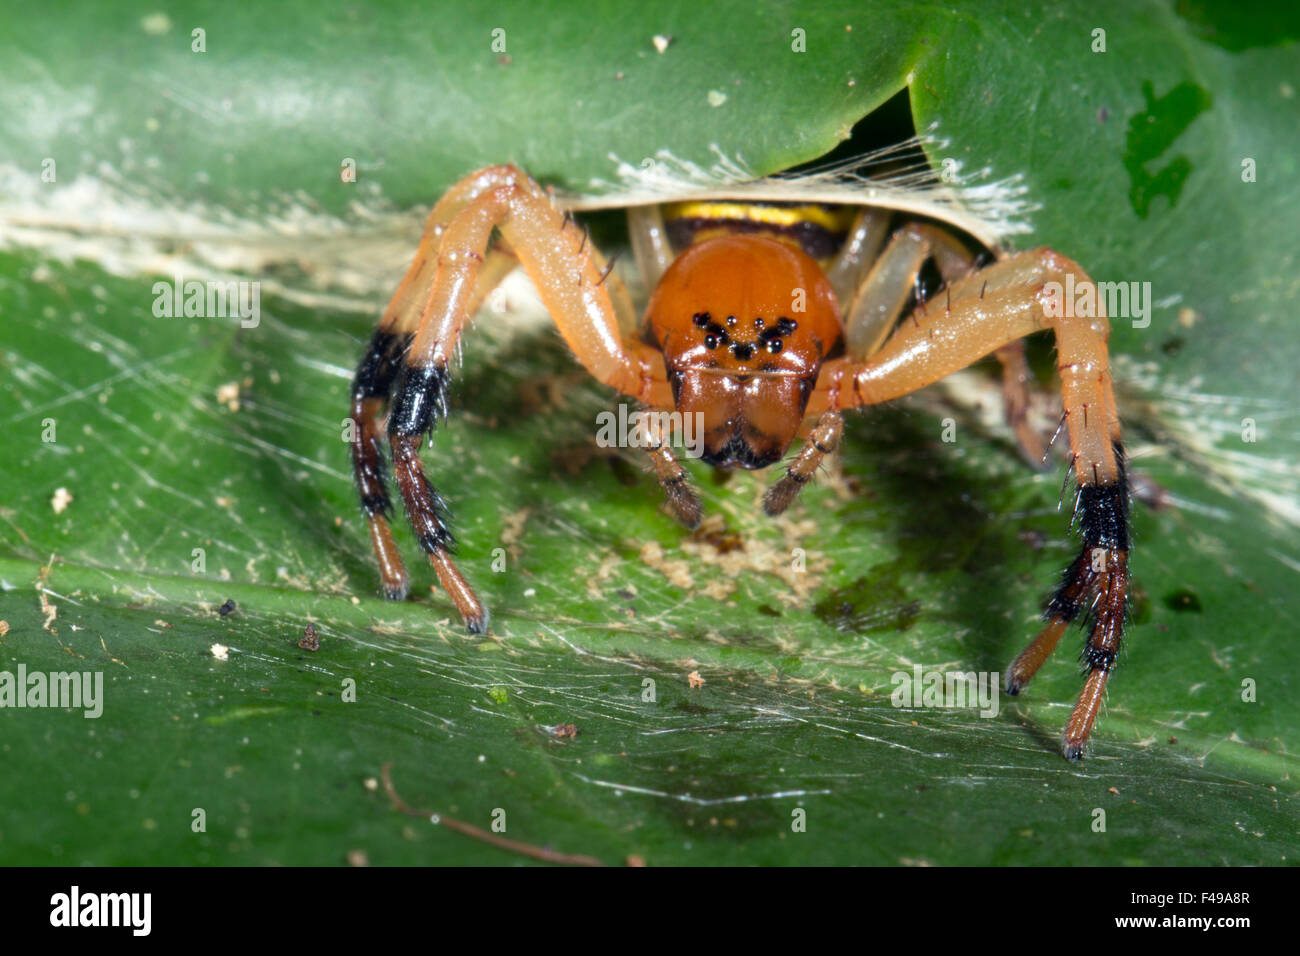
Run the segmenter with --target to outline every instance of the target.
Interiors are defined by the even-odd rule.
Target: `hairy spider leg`
[[[672,263],[674,256],[668,237],[661,208],[657,205],[630,207],[627,214],[629,237],[639,275],[647,290],[654,288]],[[689,529],[697,529],[702,518],[702,506],[687,473],[681,466],[667,441],[653,435],[647,435],[642,439],[649,456],[651,468],[664,491],[670,509],[679,522]]]
[[[950,306],[952,285],[976,272],[975,259],[961,241],[946,231],[928,224],[910,223],[893,236],[884,252],[865,275],[846,312],[846,338],[848,355],[865,358],[874,354],[892,332],[916,285],[919,273],[926,260],[932,257],[945,283],[945,289],[917,307],[912,317],[922,322],[933,308]],[[1026,362],[1023,339],[1017,339],[993,352],[1003,368],[1002,385],[1005,420],[1016,436],[1026,460],[1037,469],[1044,466],[1045,444],[1028,422],[1030,373]]]
[[[826,272],[843,303],[847,303],[844,313],[846,352],[850,357],[865,358],[877,352],[892,332],[915,290],[922,266],[932,257],[947,286],[973,273],[976,262],[962,242],[949,233],[928,224],[911,223],[895,232],[885,243],[889,212],[870,208],[860,213],[839,255]],[[1018,339],[994,352],[1003,367],[1003,394],[1008,424],[1012,427],[1027,458],[1041,468],[1042,441],[1027,423],[1029,373],[1025,362],[1023,340]],[[765,509],[770,516],[784,512],[813,473],[801,469],[787,473],[765,498]],[[813,449],[803,463],[814,461],[813,470],[823,457]],[[837,445],[842,422],[834,427]],[[928,302],[916,310],[924,315]],[[945,307],[950,297],[945,289]]]
[[[1050,328],[1055,335],[1065,414],[1078,492],[1074,511],[1084,538],[1082,550],[1044,613],[1048,624],[1011,667],[1007,680],[1008,693],[1017,694],[1054,648],[1066,625],[1087,609],[1092,623],[1082,656],[1086,677],[1084,689],[1063,733],[1063,753],[1069,760],[1081,757],[1098,713],[1120,644],[1127,602],[1129,534],[1128,529],[1129,493],[1106,345],[1110,329],[1106,318],[1054,314],[1059,304],[1046,286],[1073,274],[1076,284],[1090,281],[1078,265],[1046,248],[1015,255],[952,283],[941,308],[936,303],[903,321],[879,351],[865,359],[846,357],[828,362],[809,404],[810,413],[876,404],[913,392],[1034,331]]]
[[[1025,459],[1034,468],[1040,470],[1046,467],[1046,448],[1042,436],[1032,428],[1027,417],[1030,404],[1030,384],[1032,379],[1025,355],[1025,340],[1021,338],[1004,345],[993,353],[1002,367],[1002,391],[1005,421],[1015,434]],[[962,242],[949,232],[928,224],[918,223],[908,227],[925,239],[932,251],[936,265],[947,287],[977,271],[976,260]],[[942,291],[946,308],[949,301],[949,288]]]
[[[788,467],[783,477],[770,487],[764,498],[764,512],[770,516],[777,516],[785,511],[805,484],[811,481],[825,456],[832,454],[839,448],[843,429],[843,419],[840,412],[832,410],[822,414],[817,423],[807,437],[799,453]]]
[[[689,477],[676,458],[666,436],[652,433],[644,424],[647,420],[643,418],[641,444],[647,449],[652,469],[665,493],[670,509],[679,522],[687,528],[693,530],[698,527],[702,519],[702,509],[698,496],[690,482]]]
[[[385,464],[376,422],[386,408],[400,364],[419,325],[422,305],[433,281],[436,251],[447,222],[468,202],[483,191],[504,181],[499,170],[491,169],[462,181],[430,212],[413,262],[389,303],[353,378],[351,407],[353,471],[380,571],[384,595],[391,600],[402,600],[408,594],[410,579],[392,536],[389,520],[392,508],[385,477]],[[502,242],[490,253],[480,274],[470,308],[475,311],[486,296],[518,263],[506,244]]]
[[[499,231],[528,275],[569,348],[594,378],[651,406],[662,407],[672,399],[660,358],[646,346],[625,343],[619,329],[619,309],[614,298],[627,295],[609,280],[608,267],[582,231],[548,199],[531,179],[512,165],[485,169],[461,181],[433,208],[416,258],[384,317],[395,328],[407,329],[412,308],[419,306],[419,322],[409,345],[386,372],[392,384],[387,430],[395,477],[413,532],[471,633],[486,631],[488,613],[450,557],[454,547],[446,504],[425,476],[418,453],[424,438],[445,414],[449,380],[448,365],[466,322],[485,293],[479,279],[487,269],[488,245],[494,230]],[[382,569],[386,556],[378,551]]]
[[[1108,485],[1079,484],[1074,509],[1084,540],[1082,551],[1063,576],[1062,582],[1043,614],[1047,624],[1012,664],[1006,680],[1006,691],[1015,696],[1026,685],[1055,648],[1068,624],[1086,610],[1093,622],[1082,655],[1085,685],[1063,734],[1062,749],[1068,760],[1080,759],[1103,702],[1106,685],[1117,658],[1127,617],[1129,529],[1129,492],[1123,446],[1117,439],[1113,444],[1118,477]]]

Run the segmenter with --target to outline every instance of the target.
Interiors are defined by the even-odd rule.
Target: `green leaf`
[[[1260,38],[1191,7],[1157,4],[981,5],[977,12],[848,3],[792,12],[783,5],[505,7],[491,12],[284,3],[253,11],[163,3],[134,23],[98,6],[3,13],[0,130],[0,387],[6,454],[0,469],[0,670],[102,672],[104,712],[6,708],[3,863],[340,863],[515,862],[522,857],[396,812],[379,781],[385,764],[404,802],[488,830],[504,810],[507,838],[611,862],[698,863],[1281,863],[1296,855],[1297,496],[1297,304],[1296,32],[1284,25]],[[466,341],[450,418],[424,456],[456,514],[461,566],[494,613],[488,637],[468,638],[402,526],[416,584],[408,603],[383,603],[341,436],[350,368],[415,246],[422,209],[464,171],[512,160],[547,182],[580,190],[661,153],[706,167],[730,157],[760,176],[827,153],[866,115],[904,89],[933,163],[1024,185],[1032,229],[1017,245],[1050,244],[1103,280],[1151,282],[1150,325],[1114,319],[1112,341],[1133,465],[1169,491],[1172,507],[1135,509],[1135,618],[1089,761],[1065,764],[1055,743],[1080,683],[1068,646],[1000,713],[891,706],[896,673],[1002,670],[1034,632],[1041,600],[1076,549],[1059,506],[1061,471],[1028,472],[996,417],[996,390],[982,370],[849,421],[842,463],[776,523],[757,508],[769,475],[740,474],[720,485],[695,468],[711,524],[694,536],[679,530],[635,461],[593,454],[594,417],[618,400],[586,377],[513,285],[505,312],[483,315]],[[260,280],[261,322],[154,316],[154,282],[184,276]],[[297,646],[308,621],[319,631],[319,652]],[[939,440],[946,416],[959,425],[955,444]],[[339,181],[346,158],[356,159],[358,182]],[[1050,379],[1050,342],[1034,348]]]

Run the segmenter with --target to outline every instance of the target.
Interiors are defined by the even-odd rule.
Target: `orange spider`
[[[598,381],[650,407],[703,417],[703,460],[721,468],[761,469],[782,460],[796,436],[805,443],[764,499],[768,515],[782,513],[842,439],[842,410],[885,402],[918,390],[992,353],[1002,361],[1008,418],[1027,450],[1042,450],[1024,417],[1028,383],[1022,337],[1045,328],[1055,335],[1083,547],[1045,611],[1046,626],[1012,664],[1005,689],[1016,695],[1054,650],[1069,622],[1087,610],[1092,621],[1084,652],[1086,683],[1063,734],[1063,752],[1069,760],[1082,757],[1116,659],[1126,612],[1129,492],[1107,351],[1108,320],[1054,316],[1047,306],[1047,282],[1090,281],[1075,263],[1046,248],[1011,255],[980,269],[963,242],[937,225],[913,220],[889,233],[890,214],[864,206],[826,249],[827,210],[791,218],[773,203],[761,215],[734,205],[693,217],[678,210],[670,231],[659,206],[628,211],[633,250],[651,295],[642,321],[589,238],[519,168],[505,164],[480,170],[455,184],[432,210],[412,265],[394,295],[355,376],[352,405],[354,470],[387,598],[404,599],[410,581],[393,541],[377,419],[387,407],[387,435],[398,489],[417,539],[471,633],[485,632],[489,613],[454,564],[445,504],[423,473],[419,452],[424,437],[445,414],[449,364],[462,330],[490,290],[521,263],[573,354]],[[700,503],[666,440],[649,448],[652,466],[676,517],[689,528],[700,523]],[[925,305],[914,292],[919,271],[932,260],[947,288]],[[835,252],[824,268],[810,253]]]

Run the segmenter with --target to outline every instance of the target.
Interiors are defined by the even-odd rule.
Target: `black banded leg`
[[[456,545],[449,527],[450,518],[444,501],[426,477],[418,455],[425,435],[431,434],[437,418],[445,418],[448,375],[444,365],[415,366],[404,363],[395,387],[388,423],[388,434],[396,480],[408,517],[417,540],[428,556],[442,586],[456,607],[470,633],[481,634],[487,630],[488,613],[451,560]]]
[[[409,589],[409,577],[393,540],[389,523],[392,507],[385,478],[384,457],[376,424],[390,393],[395,376],[410,341],[410,335],[393,333],[382,329],[376,331],[354,377],[352,392],[351,419],[354,431],[352,446],[353,470],[374,551],[379,565],[384,594],[390,600],[403,600]]]
[[[834,452],[838,447],[842,436],[843,418],[839,411],[830,411],[823,414],[810,434],[799,454],[787,469],[786,474],[771,487],[764,498],[764,512],[770,516],[776,516],[784,512],[794,500],[804,485],[811,481],[825,456]]]
[[[1063,733],[1062,752],[1067,759],[1080,760],[1101,707],[1108,678],[1116,662],[1127,612],[1129,532],[1129,492],[1121,444],[1113,443],[1118,470],[1117,479],[1111,483],[1082,485],[1077,494],[1075,513],[1083,538],[1083,550],[1064,575],[1063,582],[1045,610],[1046,626],[1012,664],[1006,680],[1006,691],[1014,696],[1028,683],[1056,646],[1069,623],[1086,613],[1090,631],[1081,656],[1086,683]]]
[[[647,449],[654,472],[665,493],[670,508],[679,522],[688,529],[694,530],[701,523],[702,511],[700,501],[689,481],[689,477],[676,458],[668,442],[664,440],[662,435],[652,434],[647,429],[641,439]]]

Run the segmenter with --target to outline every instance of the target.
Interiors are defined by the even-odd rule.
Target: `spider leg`
[[[1036,471],[1046,468],[1047,447],[1042,437],[1030,424],[1027,418],[1031,399],[1030,384],[1032,378],[1025,356],[1024,340],[1020,339],[1000,348],[993,353],[1002,365],[1002,391],[1006,422],[1015,434],[1025,459]]]
[[[770,516],[777,516],[786,510],[803,487],[812,479],[825,456],[833,453],[840,444],[843,428],[843,416],[837,411],[831,410],[824,413],[808,436],[800,452],[787,469],[785,475],[770,487],[764,498],[764,512]]]
[[[399,334],[410,343],[398,353],[392,343],[382,341],[384,361],[371,391],[388,384],[391,397],[387,433],[395,477],[411,526],[446,591],[472,633],[485,631],[488,613],[450,557],[455,548],[446,504],[424,473],[419,454],[424,438],[445,415],[449,379],[448,366],[465,324],[491,285],[506,273],[487,247],[495,229],[527,272],[566,343],[589,372],[600,381],[657,408],[672,400],[660,358],[646,346],[625,343],[618,320],[627,295],[618,280],[606,281],[605,262],[583,231],[568,220],[533,181],[513,166],[498,166],[479,171],[454,186],[432,210],[414,262],[390,303],[377,334]],[[364,500],[378,508],[372,515],[372,535],[383,574],[400,568],[385,525],[378,525],[385,511],[372,493],[373,454],[363,451],[367,469],[356,469]]]
[[[847,350],[851,356],[865,356],[876,350],[895,325],[910,296],[917,275],[931,251],[925,240],[910,229],[899,230],[883,249],[890,213],[875,209],[864,209],[857,217],[844,246],[827,273],[841,300],[850,302],[845,319]],[[804,486],[811,481],[825,456],[837,449],[842,436],[843,417],[831,409],[822,414],[811,429],[799,454],[764,497],[764,512],[773,517],[786,511]]]
[[[690,482],[689,477],[676,458],[668,441],[657,429],[651,429],[646,426],[647,419],[643,417],[641,421],[641,443],[647,450],[653,470],[666,495],[668,503],[678,521],[687,528],[693,530],[699,526],[702,518],[702,508],[698,497]]]
[[[400,358],[409,343],[409,334],[380,328],[375,333],[354,377],[352,389],[351,421],[353,428],[352,454],[354,477],[360,495],[361,505],[367,519],[372,546],[378,561],[385,596],[391,600],[403,600],[409,589],[409,577],[393,539],[389,522],[392,508],[385,479],[384,459],[376,426],[376,419],[386,404]]]
[[[834,260],[826,269],[826,274],[836,293],[839,302],[846,303],[851,301],[862,282],[863,278],[875,262],[886,240],[891,213],[887,210],[866,206],[857,215],[849,233]]]
[[[952,283],[945,309],[931,308],[924,318],[916,314],[903,322],[880,350],[864,360],[847,357],[826,363],[808,407],[811,414],[887,401],[919,389],[1039,329],[1051,328],[1056,338],[1064,408],[1078,492],[1075,515],[1083,536],[1083,548],[1046,611],[1048,624],[1014,664],[1006,681],[1008,693],[1017,694],[1055,647],[1069,621],[1089,609],[1092,624],[1082,657],[1087,675],[1084,689],[1063,735],[1063,755],[1072,760],[1082,756],[1119,649],[1127,602],[1129,490],[1106,345],[1110,327],[1104,316],[1057,315],[1059,302],[1047,285],[1073,275],[1077,284],[1091,281],[1076,264],[1046,248],[1013,256]]]
[[[890,334],[912,295],[917,276],[931,252],[930,245],[920,233],[911,228],[904,228],[895,233],[884,250],[872,265],[850,301],[845,314],[845,336],[847,351],[850,356],[865,357],[875,352]]]
[[[945,310],[951,310],[952,285],[976,272],[976,260],[962,242],[950,233],[927,224],[911,223],[894,235],[857,290],[846,313],[846,338],[849,355],[863,357],[873,354],[887,338],[912,293],[920,270],[927,258],[933,258],[946,287],[917,311],[927,314],[941,296]],[[1035,469],[1044,467],[1045,448],[1043,440],[1028,422],[1031,376],[1026,362],[1023,340],[1016,340],[993,352],[1002,367],[1002,390],[1006,422],[1016,436],[1024,457]]]
[[[627,214],[629,237],[639,274],[647,291],[652,290],[671,264],[674,257],[668,238],[661,209],[659,205],[631,206]]]
[[[1062,751],[1069,760],[1080,760],[1103,701],[1105,687],[1117,659],[1127,610],[1129,533],[1129,491],[1123,449],[1118,440],[1113,444],[1119,478],[1108,485],[1080,485],[1074,509],[1083,535],[1083,550],[1063,576],[1063,581],[1045,611],[1046,625],[1012,664],[1006,679],[1006,691],[1016,696],[1052,653],[1069,623],[1086,611],[1092,622],[1082,655],[1086,683],[1063,734]]]
[[[877,209],[860,213],[845,249],[827,273],[842,284],[859,277],[845,316],[845,337],[848,356],[859,359],[875,354],[893,331],[913,292],[924,263],[933,257],[943,277],[950,282],[968,276],[975,262],[963,245],[948,233],[927,225],[910,224],[894,233],[880,253],[889,216]],[[765,499],[765,511],[770,515],[780,514],[790,505],[803,485],[810,481],[824,456],[839,444],[842,431],[842,416],[822,415],[801,452],[784,476],[770,489]]]
[[[450,211],[442,204],[428,217],[419,250],[386,310],[354,375],[350,418],[353,428],[352,454],[354,475],[381,576],[384,595],[391,600],[404,600],[409,590],[410,578],[394,541],[389,523],[392,507],[385,478],[385,463],[376,421],[388,404],[393,384],[420,320],[420,307],[432,284],[434,271],[429,264]],[[468,307],[473,314],[496,285],[519,264],[505,242],[499,242],[486,258]]]

